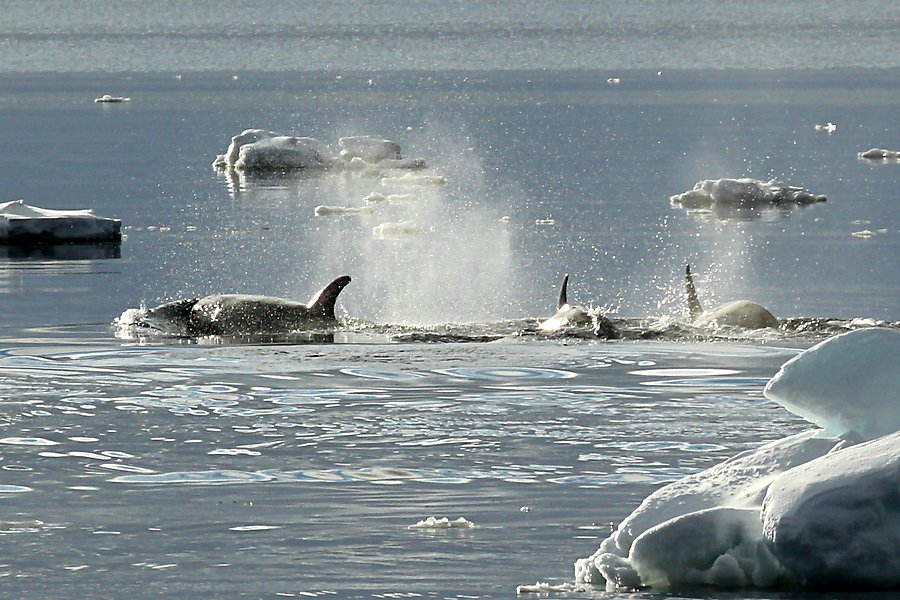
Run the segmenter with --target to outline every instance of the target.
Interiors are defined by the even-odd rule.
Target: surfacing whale
[[[565,274],[563,278],[557,305],[557,312],[551,317],[541,322],[539,326],[540,330],[546,332],[555,332],[568,327],[582,327],[593,325],[593,331],[598,337],[611,339],[619,337],[619,332],[610,320],[597,311],[593,314],[580,306],[569,304],[567,297],[567,286],[569,275]]]
[[[697,327],[713,328],[728,327],[748,329],[779,328],[779,321],[768,310],[758,303],[746,300],[738,300],[724,304],[711,311],[704,311],[699,301],[689,263],[685,268],[685,273],[689,316],[693,325]]]
[[[166,329],[175,328],[190,335],[244,335],[282,333],[319,327],[330,327],[337,323],[334,310],[337,297],[351,280],[350,276],[340,276],[317,293],[306,304],[286,299],[266,296],[239,294],[220,294],[190,299],[184,299],[166,303],[147,311],[145,318],[146,322],[164,325]]]

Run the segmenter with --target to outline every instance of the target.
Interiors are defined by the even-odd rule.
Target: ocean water
[[[808,426],[762,397],[762,387],[784,361],[825,336],[855,327],[900,321],[900,221],[896,209],[900,163],[861,161],[856,154],[871,147],[898,149],[900,11],[893,2],[627,3],[344,3],[288,5],[258,1],[226,6],[215,3],[3,3],[0,42],[0,134],[8,144],[1,171],[6,197],[49,208],[89,208],[124,221],[121,245],[0,248],[0,575],[9,597],[108,596],[509,598],[521,584],[572,582],[574,559],[591,554],[614,526],[658,486]],[[118,328],[112,323],[125,309],[219,291],[257,293],[302,299],[344,272],[354,278],[338,302],[346,324],[333,334],[272,339],[186,339]],[[342,135],[366,134],[393,139],[448,184],[394,189],[358,174],[322,173],[245,177],[213,170],[210,163],[246,127],[313,136],[333,146]],[[812,207],[691,214],[668,201],[701,180],[724,177],[773,178],[829,197]],[[742,297],[758,300],[791,325],[777,332],[712,336],[671,325],[683,312],[682,272],[690,261],[707,305]],[[570,273],[569,299],[603,309],[629,335],[606,343],[581,335],[538,336],[536,323],[553,312],[562,274]],[[827,594],[700,589],[615,594],[590,589],[552,593],[554,597],[654,598],[832,598]],[[361,215],[315,217],[315,205],[360,206],[370,192],[412,192],[416,200]],[[424,235],[402,240],[374,240],[373,226],[413,220]],[[469,519],[475,528],[435,530],[408,528],[429,516]],[[101,106],[92,100],[105,93],[131,97],[128,103]]]

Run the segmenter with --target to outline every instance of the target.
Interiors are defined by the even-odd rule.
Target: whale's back
[[[748,329],[776,328],[780,325],[778,319],[764,307],[758,303],[746,300],[738,300],[723,305],[710,312],[705,313],[694,321],[694,325],[700,327],[728,327]]]

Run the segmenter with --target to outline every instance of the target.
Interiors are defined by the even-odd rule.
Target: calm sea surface
[[[511,598],[519,584],[572,582],[574,559],[591,554],[614,526],[656,487],[808,426],[762,397],[762,387],[784,361],[830,332],[900,318],[900,163],[860,161],[856,153],[874,147],[900,150],[900,10],[894,2],[404,3],[6,2],[0,8],[0,138],[5,141],[0,202],[19,198],[45,208],[88,208],[123,221],[124,240],[115,246],[0,247],[0,587],[7,597],[162,597]],[[302,299],[344,272],[354,278],[338,302],[347,324],[327,342],[174,339],[117,329],[112,321],[128,308],[214,292],[258,293]],[[210,163],[246,127],[312,136],[335,147],[340,136],[366,134],[394,140],[448,184],[395,190],[357,174],[330,173],[251,177],[215,172]],[[684,262],[691,262],[708,305],[744,296],[810,328],[725,339],[672,335],[642,341],[640,332],[683,315],[682,278]],[[695,214],[670,205],[669,196],[721,177],[772,178],[828,196],[827,202],[800,208]],[[617,343],[533,333],[538,319],[552,314],[562,273],[570,273],[569,300],[600,307],[634,334]],[[828,594],[726,592],[696,589],[619,595],[587,590],[554,593],[553,597],[832,599]],[[371,191],[412,193],[416,199],[359,215],[315,217],[316,205],[359,207]],[[423,236],[401,240],[375,240],[373,226],[408,220],[423,228]],[[472,529],[409,529],[427,516],[469,519]],[[105,93],[131,97],[128,103],[101,106],[92,100]]]

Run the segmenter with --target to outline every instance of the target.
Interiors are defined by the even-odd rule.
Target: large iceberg
[[[820,589],[900,589],[900,395],[900,331],[875,328],[853,331],[824,341],[787,362],[766,388],[766,395],[794,412],[824,426],[769,443],[657,490],[620,524],[593,555],[575,562],[576,581],[613,589],[704,584],[726,587],[797,586]]]
[[[16,200],[0,204],[0,243],[11,244],[90,242],[117,241],[121,239],[121,220],[95,216],[91,209],[65,210],[46,209],[25,204],[23,200]]]
[[[777,206],[795,204],[802,205],[826,201],[826,196],[814,194],[804,188],[785,185],[774,180],[764,181],[747,178],[733,179],[724,178],[713,180],[704,180],[696,183],[693,189],[670,197],[670,202],[685,209],[710,209],[716,206],[752,208],[763,206]]]

